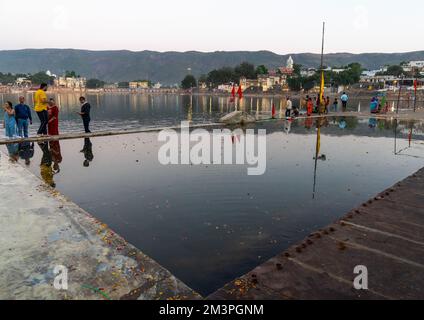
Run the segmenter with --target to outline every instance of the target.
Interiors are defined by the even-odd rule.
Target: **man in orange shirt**
[[[48,113],[48,101],[47,96],[45,92],[47,91],[47,87],[48,87],[46,83],[43,83],[40,85],[40,89],[37,90],[34,96],[34,105],[35,103],[34,109],[38,116],[40,120],[40,125],[39,129],[37,133],[39,135],[47,135]]]

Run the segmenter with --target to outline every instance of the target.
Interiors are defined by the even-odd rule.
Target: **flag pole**
[[[324,99],[324,55],[325,35],[325,22],[323,22],[322,33],[322,40],[321,59],[321,63],[320,68],[321,72],[320,87],[319,104],[319,108],[318,112],[321,113],[321,110],[324,104],[323,97]]]
[[[417,93],[418,79],[416,78],[414,82],[414,112],[416,112],[416,107],[417,97]]]

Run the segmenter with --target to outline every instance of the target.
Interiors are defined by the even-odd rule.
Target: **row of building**
[[[253,90],[259,90],[263,92],[267,92],[272,89],[276,87],[287,88],[287,78],[293,74],[294,70],[294,62],[291,55],[286,62],[286,67],[281,67],[276,70],[269,70],[268,74],[258,75],[257,79],[248,79],[244,77],[240,79],[239,83],[237,85],[237,90],[239,86],[244,91],[249,88]],[[218,86],[219,91],[227,92],[231,92],[233,88],[234,84],[232,83],[226,83]],[[206,89],[207,85],[204,83],[199,83],[200,89]]]

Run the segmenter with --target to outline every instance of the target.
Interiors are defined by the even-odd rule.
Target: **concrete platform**
[[[212,300],[229,299],[247,300],[254,299],[424,299],[424,169],[421,170],[350,212],[337,222],[312,234],[302,242],[275,257],[243,276],[235,280],[208,297]],[[353,288],[354,267],[362,264],[368,268],[369,290],[357,290]]]
[[[176,299],[197,299],[201,297],[157,263],[130,244],[102,223],[57,192],[44,185],[38,178],[21,166],[9,162],[6,154],[0,154],[0,299]],[[53,271],[56,265],[62,265],[68,268],[68,290],[56,290],[53,285],[55,275]]]

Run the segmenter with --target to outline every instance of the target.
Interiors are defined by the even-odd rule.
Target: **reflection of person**
[[[89,126],[91,120],[90,115],[91,105],[86,101],[85,97],[80,97],[79,100],[81,104],[81,111],[79,112],[77,112],[81,117],[83,121],[84,128],[86,133],[90,133]]]
[[[284,129],[287,135],[288,134],[289,134],[291,130],[292,120],[293,119],[289,119],[285,121],[285,124]]]
[[[18,136],[28,138],[28,130],[29,124],[32,124],[32,120],[31,111],[28,105],[25,104],[25,99],[22,95],[19,98],[19,104],[14,107],[15,111],[15,115],[17,123],[18,129]]]
[[[19,144],[15,143],[13,144],[7,144],[7,147],[6,145],[8,152],[10,161],[13,162],[17,162],[19,159]]]
[[[345,129],[347,125],[346,120],[343,116],[339,121],[339,128],[341,129]]]
[[[15,115],[15,111],[11,102],[7,101],[3,106],[4,111],[4,120],[5,136],[8,138],[13,138],[16,136],[17,132],[17,128]]]
[[[52,156],[50,151],[48,142],[43,142],[38,144],[43,153],[41,160],[40,167],[40,174],[44,182],[50,186],[54,188],[56,185],[53,179],[52,160]]]
[[[56,104],[54,99],[50,99],[49,101],[48,114],[48,134],[51,135],[59,135],[58,122],[58,120],[59,110]]]
[[[58,140],[56,141],[51,141],[49,142],[50,150],[52,158],[53,166],[54,173],[56,174],[60,172],[60,168],[59,165],[62,161],[62,157],[61,152],[60,142]]]
[[[48,87],[46,83],[44,83],[40,85],[40,89],[37,90],[34,96],[34,105],[35,103],[34,109],[36,112],[40,120],[40,125],[39,129],[37,133],[39,135],[47,135],[48,114],[47,109],[48,111],[48,104],[46,92]]]
[[[83,148],[80,152],[84,153],[85,161],[84,159],[83,166],[88,168],[93,159],[94,157],[92,150],[92,144],[90,139],[89,138],[85,138],[84,140],[84,144]]]
[[[376,128],[377,124],[377,119],[373,118],[370,118],[369,121],[369,128],[373,129]]]
[[[30,165],[30,160],[34,155],[34,143],[31,143],[26,141],[19,144],[19,155],[21,159],[25,161],[26,166]]]

